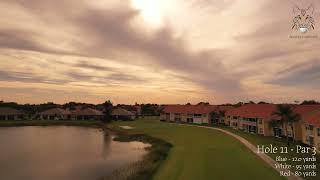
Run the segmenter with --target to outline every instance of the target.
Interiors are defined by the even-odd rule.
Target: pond
[[[106,133],[98,129],[92,128],[55,126],[57,127],[26,127],[0,128],[0,179],[5,180],[19,180],[23,179],[34,180],[87,180],[98,179],[107,175],[118,168],[140,160],[147,153],[145,147],[150,145],[139,142],[121,142],[113,141],[114,134]]]

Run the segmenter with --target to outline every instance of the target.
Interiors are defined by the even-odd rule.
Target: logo
[[[312,4],[306,8],[299,7],[296,5],[294,6],[293,11],[294,16],[292,22],[292,30],[296,31],[300,33],[306,33],[314,30],[315,28],[314,12],[314,8]]]

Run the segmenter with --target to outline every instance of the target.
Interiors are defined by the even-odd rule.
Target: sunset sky
[[[288,0],[275,1],[267,0],[121,0],[0,0],[0,100],[24,103],[38,103],[51,102],[62,103],[72,101],[94,103],[101,103],[108,99],[115,103],[181,103],[207,101],[214,104],[243,101],[293,102],[308,99],[320,100],[320,8],[316,1]],[[308,33],[319,37],[315,38],[294,39],[288,36],[298,34],[292,30],[293,8],[295,4],[305,9],[312,3],[314,8],[315,30]]]

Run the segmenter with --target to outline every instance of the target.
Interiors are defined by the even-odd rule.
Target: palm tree
[[[294,123],[299,122],[301,119],[301,115],[292,111],[292,112],[288,118],[288,122],[290,125],[292,133],[293,141],[295,140],[294,137],[295,139],[294,124]]]
[[[111,121],[111,115],[113,106],[111,101],[109,100],[104,103],[103,104],[104,109],[103,114],[104,114],[104,118],[102,119],[103,123],[106,123]]]
[[[225,115],[226,111],[222,110],[221,109],[218,113],[219,115],[219,119],[224,118],[225,118]]]
[[[210,115],[211,119],[211,123],[212,125],[216,123],[216,119],[218,118],[218,113],[216,112],[211,112]]]
[[[212,121],[213,119],[213,123],[219,124],[219,121],[221,118],[225,117],[225,111],[221,110],[217,111],[219,112],[211,112],[210,116],[211,116]],[[216,121],[217,119],[218,121]]]
[[[276,128],[280,127],[282,122],[279,121],[281,120],[276,119],[272,119],[269,124],[270,124],[271,127]]]
[[[275,126],[279,126],[279,122],[280,123],[285,126],[286,135],[288,143],[289,145],[289,141],[288,130],[287,126],[290,125],[292,132],[292,137],[294,141],[294,123],[299,121],[301,119],[299,114],[295,113],[290,105],[288,105],[278,104],[275,112],[273,112],[273,115],[280,119],[275,119],[271,121],[271,125]]]

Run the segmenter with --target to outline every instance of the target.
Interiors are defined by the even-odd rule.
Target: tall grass
[[[124,142],[134,141],[138,141],[146,143],[151,144],[151,146],[146,148],[148,152],[141,161],[135,162],[116,170],[108,176],[101,179],[104,180],[108,179],[115,180],[150,180],[163,161],[165,160],[169,152],[172,145],[160,139],[151,137],[147,135],[141,134],[130,135],[126,134],[121,134],[113,140]]]

